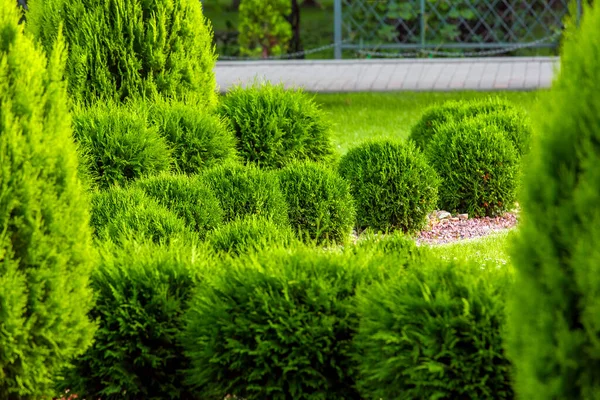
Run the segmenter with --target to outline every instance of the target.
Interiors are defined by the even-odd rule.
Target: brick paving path
[[[557,57],[507,57],[503,58],[436,59],[354,60],[297,60],[275,61],[217,61],[216,72],[217,82],[222,93],[235,84],[247,85],[257,79],[270,81],[274,83],[283,82],[286,87],[302,87],[309,91],[320,92],[379,91],[424,90],[428,91],[463,90],[524,90],[550,87],[555,67],[559,66]]]

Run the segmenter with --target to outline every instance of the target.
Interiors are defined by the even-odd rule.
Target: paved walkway
[[[253,82],[256,78],[277,83],[282,82],[288,87],[304,87],[307,91],[323,92],[374,91],[427,90],[523,90],[550,87],[555,66],[558,66],[558,57],[512,57],[508,58],[445,59],[346,60],[303,60],[269,61],[217,61],[216,72],[217,81],[222,93],[235,84],[246,85]]]

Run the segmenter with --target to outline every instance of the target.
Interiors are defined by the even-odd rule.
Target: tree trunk
[[[300,34],[300,18],[301,12],[299,4],[299,0],[291,0],[292,4],[292,9],[291,14],[288,18],[289,23],[290,22],[292,30],[292,38],[290,41],[289,49],[288,53],[293,53],[303,51]],[[301,59],[305,58],[304,55],[294,56],[293,58]]]
[[[242,0],[232,0],[231,7],[230,5],[231,10],[237,11],[239,8],[241,1]]]

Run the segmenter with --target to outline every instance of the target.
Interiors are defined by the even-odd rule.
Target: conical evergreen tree
[[[518,398],[525,400],[570,399],[600,399],[600,4],[586,9],[580,29],[569,31],[562,50],[560,71],[552,89],[543,100],[539,111],[535,146],[527,165],[522,203],[524,216],[513,254],[517,271],[516,284],[509,309],[508,354],[515,366],[515,387]]]
[[[149,98],[159,95],[165,97],[183,99],[204,105],[214,105],[217,99],[215,75],[213,71],[216,59],[212,38],[212,28],[203,14],[201,3],[197,0],[29,0],[28,28],[41,42],[47,51],[51,47],[57,33],[60,21],[64,26],[64,33],[69,49],[69,57],[66,72],[69,83],[69,92],[74,99],[85,103],[109,99],[120,101],[133,97],[141,96]]]
[[[49,58],[24,35],[19,20],[21,15],[14,0],[0,0],[0,399],[37,399],[52,393],[53,382],[71,359],[84,351],[90,345],[96,326],[87,316],[92,304],[92,293],[87,283],[94,261],[89,223],[89,203],[77,174],[78,157],[71,133],[65,84],[62,79],[65,59],[64,47],[60,36]]]

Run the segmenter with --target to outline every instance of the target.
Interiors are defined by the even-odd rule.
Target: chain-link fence
[[[552,48],[557,46],[563,27],[564,17],[570,13],[576,21],[580,18],[582,10],[582,0],[335,0],[335,57],[341,59],[343,50],[352,50],[363,54],[377,56],[416,56],[420,55],[439,56],[450,55],[459,56],[500,54],[523,48]]]

